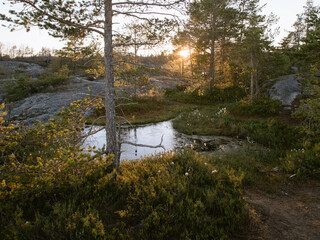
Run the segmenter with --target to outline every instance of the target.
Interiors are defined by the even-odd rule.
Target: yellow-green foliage
[[[38,123],[31,128],[10,124],[0,117],[0,150],[1,154],[0,171],[0,198],[1,226],[0,235],[1,239],[31,239],[38,238],[39,230],[43,229],[44,234],[49,236],[55,228],[66,228],[59,221],[59,215],[69,213],[66,220],[71,222],[69,228],[74,230],[74,226],[79,220],[84,227],[80,232],[85,232],[87,226],[93,232],[91,224],[95,226],[95,233],[89,233],[94,236],[103,230],[100,225],[100,221],[96,219],[97,213],[86,208],[84,218],[77,219],[82,212],[77,212],[77,208],[82,208],[76,205],[71,210],[65,201],[60,202],[61,198],[73,201],[70,197],[78,191],[81,185],[94,175],[103,173],[110,163],[109,158],[97,157],[93,158],[89,152],[85,153],[79,144],[81,132],[84,123],[81,114],[94,104],[100,103],[86,98],[86,100],[72,103],[69,108],[62,111],[60,119],[52,119],[49,124]],[[57,210],[59,213],[56,220],[55,217]],[[1,105],[2,110],[5,105]],[[6,115],[3,111],[1,115]],[[71,230],[70,236],[73,234]]]
[[[302,177],[311,176],[319,178],[320,174],[320,98],[317,92],[317,95],[305,100],[302,100],[299,108],[295,111],[294,115],[299,118],[303,120],[302,125],[304,131],[304,135],[303,144],[301,148],[297,149],[291,149],[287,154],[286,158],[284,159],[284,163],[287,170],[295,173]]]
[[[172,152],[144,159],[140,161],[122,163],[117,177],[112,180],[113,172],[111,165],[111,156],[103,157],[84,152],[79,143],[83,122],[82,113],[93,106],[101,104],[100,100],[87,99],[82,102],[75,102],[69,108],[62,111],[61,118],[52,120],[47,124],[39,123],[28,129],[11,124],[1,119],[0,149],[1,153],[0,174],[0,239],[225,239],[240,226],[245,216],[244,203],[240,187],[243,175],[231,170],[222,170],[215,167],[205,158],[193,152],[176,153]]]
[[[138,162],[127,162],[122,164],[120,173],[117,179],[119,198],[122,202],[122,209],[116,213],[126,222],[127,228],[132,230],[136,239],[228,239],[228,235],[238,228],[244,216],[244,202],[239,188],[243,175],[236,174],[233,170],[227,171],[221,171],[209,163],[208,159],[193,152],[178,153],[174,151],[151,158],[147,158]]]

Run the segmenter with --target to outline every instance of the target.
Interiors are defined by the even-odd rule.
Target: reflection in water
[[[121,131],[121,140],[125,141],[129,141],[134,143],[150,145],[158,145],[161,140],[162,135],[163,137],[163,144],[166,150],[173,149],[177,146],[177,137],[178,133],[173,129],[171,121],[167,121],[159,123],[142,126],[132,128],[123,128]],[[162,152],[165,151],[161,148],[156,149],[152,148],[139,147],[126,144],[123,144],[121,150],[121,160],[129,159],[127,160],[138,159],[144,156]],[[101,149],[106,142],[105,138],[105,131],[103,130],[87,139],[84,145],[87,146],[89,145],[97,147]]]
[[[127,141],[138,144],[142,144],[156,146],[161,142],[161,138],[163,135],[163,140],[162,144],[166,150],[183,148],[185,145],[192,146],[197,151],[215,152],[213,153],[222,152],[227,152],[236,149],[240,146],[242,146],[242,142],[239,140],[221,136],[200,136],[194,135],[192,136],[179,133],[173,129],[172,121],[159,122],[161,123],[139,126],[132,128],[122,128],[121,133],[121,141]],[[123,144],[121,150],[121,160],[128,160],[139,159],[144,156],[164,152],[163,148],[151,148],[141,147],[125,144]],[[103,130],[89,137],[84,144],[84,146],[92,145],[101,149],[106,142],[105,130]]]

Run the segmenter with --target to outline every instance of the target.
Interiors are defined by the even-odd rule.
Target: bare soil
[[[247,189],[245,192],[245,199],[249,206],[252,220],[244,234],[235,237],[235,239],[245,239],[288,240],[320,240],[320,181],[307,181],[309,182],[287,184],[273,194],[254,189]]]

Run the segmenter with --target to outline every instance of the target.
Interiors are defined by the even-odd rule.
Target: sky
[[[48,35],[48,34],[45,30],[41,30],[37,28],[32,28],[30,32],[26,33],[25,28],[14,32],[10,32],[7,28],[3,27],[0,22],[0,42],[4,44],[8,47],[15,45],[20,46],[22,45],[32,47],[37,52],[43,47],[54,49],[59,49],[63,47],[64,43],[59,40]],[[306,4],[307,0],[260,0],[261,5],[266,4],[262,14],[268,15],[272,12],[280,18],[278,24],[280,27],[280,34],[275,39],[276,43],[280,41],[283,37],[287,35],[288,31],[292,30],[292,25],[296,19],[296,15],[303,12],[303,6]],[[0,13],[5,13],[9,10],[3,6],[3,2],[7,2],[7,0],[0,0]],[[320,0],[314,0],[314,5],[320,5]]]

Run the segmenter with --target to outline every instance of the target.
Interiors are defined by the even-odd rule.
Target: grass
[[[173,121],[173,127],[180,132],[191,135],[195,134],[200,135],[213,135],[235,137],[259,143],[266,147],[282,149],[284,150],[300,146],[301,136],[299,128],[292,126],[290,126],[282,122],[274,120],[256,119],[240,119],[229,114],[227,108],[222,105],[218,105],[214,107],[202,107],[188,113],[183,113]]]
[[[167,99],[178,102],[183,103],[188,103],[200,105],[213,105],[221,103],[226,103],[235,102],[240,100],[246,95],[243,89],[236,87],[230,87],[222,89],[218,88],[215,88],[211,90],[207,90],[203,91],[200,89],[196,89],[191,92],[186,93],[182,85],[176,90],[167,90],[165,95]]]
[[[146,97],[144,98],[136,98],[132,99],[132,103],[136,103],[137,104],[125,105],[121,106],[116,110],[120,117],[122,115],[130,119],[133,124],[139,124],[152,123],[159,122],[171,119],[177,116],[182,113],[192,109],[196,105],[188,104],[182,104],[175,102],[169,101],[164,99]]]
[[[210,162],[215,165],[221,169],[233,169],[240,172],[244,172],[243,185],[246,187],[251,186],[267,191],[272,192],[276,190],[280,185],[286,181],[286,175],[282,173],[284,167],[281,158],[285,156],[285,151],[273,149],[269,149],[255,144],[247,144],[239,149],[219,156],[215,156],[210,158]]]
[[[192,135],[205,135],[228,136],[243,139],[247,142],[244,146],[231,152],[215,155],[211,159],[211,163],[218,166],[223,169],[233,169],[244,173],[244,177],[243,182],[244,186],[253,186],[265,191],[269,191],[273,192],[287,180],[287,173],[285,163],[281,159],[285,158],[287,152],[292,149],[301,147],[303,135],[299,127],[289,125],[281,121],[257,114],[252,114],[252,111],[244,112],[237,117],[234,113],[229,111],[231,105],[234,108],[238,103],[229,103],[227,104],[219,104],[208,106],[199,106],[192,111],[183,113],[177,118],[173,120],[173,126],[177,131]],[[269,116],[274,114],[266,114]]]
[[[119,106],[116,109],[116,113],[118,117],[118,121],[126,124],[128,120],[132,124],[140,124],[155,123],[172,119],[176,117],[180,114],[184,112],[189,111],[197,106],[193,104],[179,103],[175,102],[159,97],[140,97],[142,98],[137,98],[118,100],[116,104]],[[106,120],[102,117],[96,121],[97,118],[104,115],[104,111],[102,109],[101,111],[97,111],[94,115],[87,117],[87,123],[89,124],[93,123],[97,125],[104,125]]]
[[[132,124],[143,124],[160,122],[175,118],[182,113],[190,111],[201,106],[210,106],[214,108],[221,102],[231,102],[239,99],[243,96],[243,92],[241,89],[233,87],[225,89],[215,89],[211,91],[206,91],[203,95],[199,95],[197,89],[190,93],[184,93],[185,88],[183,86],[176,90],[168,89],[164,95],[165,96],[149,97],[143,97],[133,98],[129,100],[127,99],[118,100],[116,111],[117,116],[120,116],[118,120],[119,122],[126,123],[126,118]],[[102,110],[95,113],[94,115],[87,117],[87,124],[105,125],[104,111]]]
[[[241,116],[268,117],[280,115],[279,114],[282,109],[282,104],[277,100],[273,100],[268,97],[264,96],[260,96],[262,97],[256,97],[251,105],[249,99],[244,99],[239,102],[231,104],[230,104],[229,108],[228,108],[233,115],[237,116]]]

